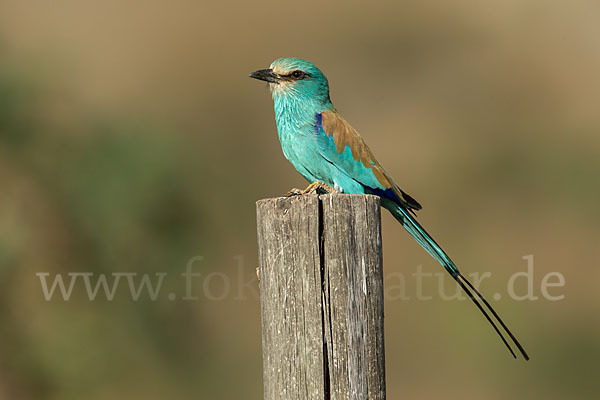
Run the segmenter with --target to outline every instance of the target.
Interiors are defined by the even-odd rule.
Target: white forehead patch
[[[290,70],[285,68],[280,65],[273,65],[273,63],[270,67],[273,71],[275,73],[279,75],[286,75],[290,73],[292,71]]]

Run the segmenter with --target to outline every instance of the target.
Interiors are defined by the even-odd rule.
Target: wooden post
[[[262,327],[264,400],[350,399],[363,400],[385,400],[382,254],[379,199],[375,196],[337,194],[333,195],[310,195],[260,200],[257,207]]]

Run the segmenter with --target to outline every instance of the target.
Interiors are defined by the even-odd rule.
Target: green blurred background
[[[600,271],[596,254],[600,239],[600,23],[600,4],[596,1],[452,1],[325,2],[83,1],[0,1],[0,399],[262,399],[260,311],[256,291],[255,201],[305,184],[282,155],[276,135],[271,100],[265,85],[247,78],[248,72],[267,67],[275,57],[294,56],[313,60],[328,76],[335,105],[363,136],[400,185],[425,206],[419,218],[466,272],[492,272],[482,287],[486,294],[505,293],[510,275],[527,269],[523,256],[534,254],[534,301],[515,301],[505,296],[494,303],[533,357],[529,363],[512,360],[475,308],[464,301],[416,301],[411,276],[420,264],[427,273],[441,270],[386,212],[383,216],[385,279],[390,289],[398,272],[405,275],[409,300],[386,299],[386,351],[388,398],[535,399],[592,398],[597,391],[600,350]],[[110,274],[114,272],[168,273],[156,302],[145,296],[133,302],[124,281],[111,302],[101,295],[89,302],[83,285],[77,284],[69,301],[44,298],[37,272]],[[194,256],[205,257],[193,269],[212,279],[194,279],[195,301],[183,301],[182,271]],[[551,302],[540,295],[541,279],[549,272],[562,272],[567,285],[549,291],[566,297]],[[432,280],[423,290],[435,294],[438,280]],[[517,292],[525,293],[527,284],[520,279]]]

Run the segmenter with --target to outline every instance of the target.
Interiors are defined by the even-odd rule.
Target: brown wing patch
[[[346,146],[349,146],[354,160],[361,162],[365,168],[371,168],[375,177],[380,184],[386,188],[395,187],[392,180],[375,159],[373,154],[363,139],[353,127],[335,111],[322,112],[322,125],[327,136],[333,136],[337,152],[341,154],[345,150]]]
[[[335,111],[322,112],[322,126],[327,136],[333,137],[337,152],[341,154],[345,150],[346,146],[349,146],[354,160],[362,163],[365,168],[370,168],[378,182],[387,189],[392,188],[398,198],[401,199],[408,208],[420,211],[421,207],[419,203],[400,189],[375,158],[372,152],[359,134],[340,114]]]

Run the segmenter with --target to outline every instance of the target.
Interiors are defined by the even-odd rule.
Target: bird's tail
[[[434,259],[440,263],[466,293],[492,326],[512,355],[516,358],[514,351],[499,328],[490,315],[491,314],[504,330],[525,359],[528,361],[529,357],[519,342],[488,302],[472,284],[463,276],[450,258],[416,220],[414,216],[406,209],[400,205],[384,200],[382,205],[389,210],[392,214],[414,238]]]

